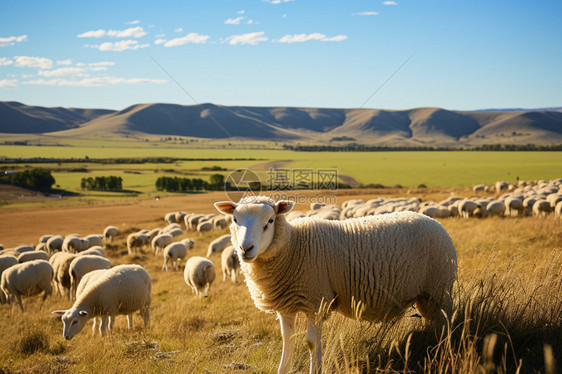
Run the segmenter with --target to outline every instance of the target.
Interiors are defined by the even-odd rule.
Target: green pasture
[[[257,172],[264,184],[268,178],[267,173],[272,166],[287,169],[335,169],[343,181],[357,181],[360,185],[379,184],[391,187],[397,185],[413,187],[423,184],[429,187],[465,187],[480,183],[493,183],[498,180],[516,182],[517,178],[524,179],[550,179],[562,177],[562,152],[464,152],[458,151],[434,152],[297,152],[278,149],[260,149],[258,144],[243,144],[241,149],[227,143],[215,144],[218,148],[206,149],[151,142],[146,143],[132,141],[126,142],[121,140],[97,146],[89,146],[76,144],[64,146],[26,146],[0,145],[0,157],[93,158],[124,158],[169,157],[192,159],[209,159],[204,161],[179,161],[172,163],[114,164],[86,163],[25,164],[0,166],[5,169],[14,166],[39,166],[51,169],[59,187],[63,189],[78,192],[81,178],[114,175],[123,177],[123,189],[147,194],[155,192],[154,182],[160,175],[173,176],[196,177],[205,179],[217,172],[202,171],[203,167],[219,166],[228,170],[221,172],[226,175],[232,170],[239,168],[249,168]],[[88,172],[69,172],[77,168],[86,168]],[[219,160],[241,158],[246,160]]]

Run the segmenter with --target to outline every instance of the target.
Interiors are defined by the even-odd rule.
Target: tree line
[[[208,191],[213,190],[220,190],[224,188],[224,176],[220,174],[214,174],[210,176],[210,181],[208,182],[200,178],[191,178],[169,177],[164,176],[157,179],[155,184],[158,191],[177,192],[194,192],[206,190]]]
[[[543,146],[532,144],[521,145],[505,144],[486,144],[479,146],[470,148],[456,147],[435,147],[427,146],[409,147],[371,146],[354,143],[340,146],[330,145],[290,145],[284,144],[283,147],[286,150],[306,152],[377,152],[400,151],[562,151],[562,144],[558,145]]]
[[[85,178],[81,178],[81,189],[85,190],[104,191],[122,191],[122,178],[115,176],[103,176],[92,178],[93,177]]]
[[[51,175],[51,171],[46,169],[37,168],[11,173],[6,174],[1,178],[4,182],[26,188],[29,188],[39,190],[50,190],[53,184],[55,184],[55,178]]]

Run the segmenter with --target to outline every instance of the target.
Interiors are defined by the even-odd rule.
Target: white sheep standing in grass
[[[449,235],[437,221],[418,213],[406,212],[338,221],[303,218],[288,222],[284,215],[292,209],[294,203],[289,201],[275,201],[266,197],[249,197],[238,202],[219,202],[214,205],[221,213],[233,215],[233,222],[231,226],[232,244],[236,248],[251,296],[256,306],[265,312],[276,312],[280,320],[283,339],[283,351],[278,373],[285,373],[290,370],[295,342],[295,322],[298,311],[307,316],[307,340],[310,351],[310,373],[321,372],[321,325],[328,312],[334,310],[354,319],[358,313],[365,319],[371,321],[387,321],[400,316],[414,304],[424,319],[443,321],[442,309],[449,314],[452,309],[451,293],[457,270],[457,257],[455,248]]]
[[[207,258],[209,258],[213,255],[219,253],[221,253],[225,248],[231,244],[231,236],[230,234],[226,234],[217,238],[210,242],[206,255]]]
[[[100,246],[95,246],[88,248],[88,249],[77,254],[78,256],[91,255],[95,255],[103,257],[105,257],[105,253],[102,247]]]
[[[200,297],[202,296],[206,297],[208,296],[209,290],[216,277],[216,273],[214,265],[211,261],[203,257],[197,256],[192,256],[186,263],[184,273],[184,279],[187,285],[190,286],[193,292]]]
[[[226,280],[227,276],[230,276],[233,283],[236,283],[237,281],[238,272],[240,268],[240,262],[238,256],[234,247],[233,246],[229,246],[224,249],[221,255],[221,265],[223,276],[223,282],[227,281]]]
[[[46,243],[46,248],[48,253],[52,255],[54,253],[61,250],[64,239],[64,237],[60,235],[55,235],[48,239]]]
[[[9,255],[0,255],[0,278],[1,280],[1,275],[5,270],[14,265],[18,264],[18,261],[16,257]],[[0,304],[4,304],[8,301],[7,300],[3,292],[0,289]]]
[[[119,231],[117,227],[111,225],[106,227],[105,228],[103,232],[103,239],[104,237],[106,243],[110,243],[119,235]]]
[[[49,260],[49,262],[52,266],[54,271],[53,282],[55,286],[57,293],[64,297],[68,293],[68,297],[71,298],[70,289],[70,279],[69,270],[70,264],[76,255],[71,253],[65,252],[58,252],[53,254]]]
[[[171,244],[173,241],[173,236],[169,234],[160,234],[158,235],[152,239],[152,247],[155,255],[159,255],[167,245]]]
[[[85,288],[94,282],[104,274],[107,269],[101,269],[97,270],[94,270],[85,274],[80,281],[77,287],[76,294],[77,299],[81,295]],[[94,333],[99,330],[101,336],[104,334],[101,330],[101,325],[108,326],[109,316],[98,316],[93,318],[92,335],[93,336],[96,334]]]
[[[76,292],[77,286],[84,275],[91,271],[96,270],[103,269],[107,269],[111,268],[111,262],[105,258],[98,255],[77,255],[71,262],[69,267],[70,285],[70,294],[72,300],[76,296]]]
[[[103,336],[106,329],[112,330],[116,314],[127,314],[128,328],[132,329],[133,313],[139,311],[143,318],[145,327],[149,325],[151,297],[151,279],[147,271],[139,265],[119,265],[107,270],[95,280],[86,286],[71,308],[67,310],[59,310],[51,313],[62,317],[63,327],[63,335],[68,341],[82,330],[89,319],[96,316],[103,317],[100,329]]]
[[[35,260],[43,260],[47,261],[49,260],[49,256],[46,252],[38,250],[27,252],[21,253],[18,257],[18,263],[22,263]]]
[[[205,232],[211,231],[213,228],[213,223],[209,221],[202,221],[204,222],[199,222],[197,226],[197,231],[200,235],[204,233]]]
[[[24,311],[21,296],[33,296],[38,294],[44,292],[42,303],[52,291],[51,281],[53,276],[53,268],[46,260],[35,260],[14,265],[8,268],[2,273],[0,287],[4,293],[6,298],[11,301],[12,297],[16,299],[22,312]]]
[[[147,234],[140,232],[135,232],[128,235],[127,240],[127,245],[128,255],[132,255],[142,250],[141,249],[150,244],[150,238]]]
[[[178,269],[178,262],[180,259],[184,259],[187,255],[188,250],[185,244],[181,242],[175,242],[166,246],[163,252],[163,256],[164,260],[162,270],[168,271],[168,265],[171,265],[176,272]]]

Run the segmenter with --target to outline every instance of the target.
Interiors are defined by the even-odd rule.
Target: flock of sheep
[[[347,200],[341,206],[313,204],[307,212],[292,211],[293,203],[289,201],[276,202],[266,197],[247,198],[238,203],[222,202],[214,204],[221,214],[204,214],[173,212],[165,215],[166,227],[132,232],[126,238],[128,253],[132,256],[149,247],[154,255],[163,258],[162,271],[178,270],[184,260],[184,280],[197,296],[207,296],[216,276],[215,266],[209,258],[220,253],[223,281],[228,277],[235,283],[240,270],[244,273],[251,296],[259,309],[277,313],[280,320],[284,342],[279,372],[289,371],[294,341],[288,338],[293,335],[296,312],[303,312],[307,317],[307,339],[311,353],[311,373],[321,369],[320,333],[323,317],[317,318],[322,307],[353,317],[360,302],[362,317],[372,321],[382,321],[401,314],[412,302],[420,314],[428,320],[439,319],[441,309],[450,312],[452,283],[456,275],[456,251],[448,234],[439,223],[430,218],[460,217],[517,216],[529,215],[542,216],[553,212],[560,217],[562,208],[562,178],[549,181],[520,181],[517,186],[502,182],[495,183],[496,196],[464,199],[452,196],[440,202],[423,202],[416,198],[378,198],[367,201]],[[102,235],[44,235],[36,246],[25,245],[9,249],[0,248],[0,303],[16,301],[23,312],[22,296],[43,295],[43,300],[53,292],[75,301],[71,309],[52,312],[62,318],[64,338],[70,339],[82,330],[88,320],[94,318],[93,332],[111,330],[117,315],[126,315],[129,329],[133,324],[133,313],[139,311],[146,327],[150,321],[151,281],[149,273],[141,266],[133,264],[114,266],[105,258],[104,243],[112,243],[120,233],[116,226],[107,226]],[[222,235],[211,241],[205,257],[188,255],[196,242],[190,238],[179,239],[190,232],[224,231],[230,225],[231,234]],[[491,192],[479,185],[473,188],[476,194]]]

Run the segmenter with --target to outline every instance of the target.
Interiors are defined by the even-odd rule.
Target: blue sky
[[[353,0],[336,2],[299,0],[197,1],[30,1],[0,0],[0,101],[21,101],[29,105],[122,109],[132,104],[160,102],[188,105],[207,102],[225,105],[322,107],[358,108],[393,74],[397,72],[364,106],[370,108],[401,109],[428,106],[465,110],[495,108],[562,106],[562,1],[478,1]],[[410,57],[409,62],[395,72]]]

